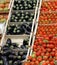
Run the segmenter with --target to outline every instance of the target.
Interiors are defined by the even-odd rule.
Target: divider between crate
[[[11,6],[13,0],[10,0],[9,8],[10,10]]]
[[[31,33],[32,32],[30,35],[29,44],[30,45],[33,34],[34,35],[33,31],[34,33],[34,26],[36,22],[35,23],[36,19],[37,10],[37,6],[35,9],[35,13],[32,25]],[[38,2],[37,3],[38,5]]]
[[[34,31],[34,35],[36,34],[38,24],[36,22],[35,30]],[[35,40],[35,36],[34,36],[33,37],[32,44],[31,48],[33,48],[34,42]],[[35,21],[39,21],[40,10],[38,10],[38,13],[37,20]],[[39,8],[37,9],[41,9],[42,0],[41,0],[39,6]],[[30,54],[31,56],[32,53],[32,49]]]
[[[27,12],[25,11],[29,12],[33,12],[35,9],[31,10],[12,10],[12,12],[20,12],[22,11]]]
[[[48,26],[53,25],[57,25],[57,23],[52,23],[54,24],[39,24],[39,26]]]
[[[34,30],[33,29],[37,16],[36,18],[37,12],[37,6],[35,10],[35,15],[33,21],[31,32],[32,32],[30,36],[29,44],[30,46],[32,36],[34,35],[33,32]],[[29,53],[28,51],[28,53],[26,61],[28,59]],[[29,48],[29,52],[31,49],[32,48]],[[38,1],[37,4],[38,6],[38,2],[40,1],[36,0]]]
[[[48,13],[57,13],[57,11],[52,11],[48,10],[50,11],[42,11],[40,12],[45,14]],[[40,10],[39,8],[38,10]]]
[[[19,25],[25,23],[23,22],[10,22],[7,24],[11,25],[14,24],[15,25]],[[32,22],[26,22],[26,23],[30,24],[28,23],[34,23]]]

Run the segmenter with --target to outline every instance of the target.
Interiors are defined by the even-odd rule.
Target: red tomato
[[[24,65],[30,65],[30,62],[26,62],[24,63],[22,64]]]
[[[42,54],[41,52],[41,56],[44,56],[45,55],[44,51]]]
[[[49,65],[45,62],[43,62],[42,65]]]
[[[34,45],[38,46],[38,42],[35,42]]]
[[[56,55],[55,60],[57,60],[57,56]]]
[[[35,62],[30,62],[30,65],[35,65]]]
[[[57,53],[55,53],[55,56],[57,56]]]
[[[35,65],[39,65],[39,62],[37,61],[35,61]]]
[[[49,48],[46,49],[48,50],[46,51],[51,52],[51,49]]]
[[[38,47],[35,45],[33,45],[33,48],[36,49]]]
[[[46,44],[42,44],[44,45],[42,46],[46,48],[48,46]]]
[[[48,56],[49,58],[50,54],[49,51],[48,53],[47,51],[46,56]]]
[[[50,65],[55,65],[53,60],[52,62],[51,60]]]
[[[55,56],[55,52],[51,52],[51,56]]]
[[[54,48],[54,46],[55,45],[51,44],[50,43],[49,48]]]
[[[35,62],[36,60],[36,58],[33,58],[32,61]]]
[[[48,59],[48,56],[43,56],[43,59],[46,60]]]
[[[36,56],[40,56],[42,51],[40,49],[37,53],[36,51]]]
[[[41,62],[42,61],[42,57],[38,57],[37,60],[37,61]]]
[[[28,56],[28,60],[32,60],[32,57],[30,56]]]
[[[37,52],[37,49],[33,49],[34,52]]]

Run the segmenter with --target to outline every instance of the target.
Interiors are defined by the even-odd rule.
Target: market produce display
[[[35,8],[36,6],[37,0],[13,0],[15,1],[12,0],[11,7],[9,8],[12,8],[9,13],[10,15],[9,20],[7,22],[6,29],[4,33],[6,34],[2,36],[4,37],[1,39],[5,41],[2,41],[3,45],[2,43],[3,47],[1,48],[0,57],[1,57],[0,62],[1,65],[23,65],[23,63],[27,58],[28,54],[29,56],[30,46],[30,42],[29,44],[30,37],[32,26],[33,21],[35,12]],[[4,13],[5,11],[5,16],[3,12],[3,16],[2,14],[1,17],[2,21],[5,21],[2,19],[7,19],[5,20],[9,19],[7,17],[9,16],[6,15],[9,9],[8,10],[8,6],[9,0],[6,0],[6,4],[3,0],[3,3],[0,3],[3,5],[0,5],[1,7],[0,8],[2,12],[2,8]],[[6,5],[7,3],[7,7]]]
[[[10,0],[1,0],[0,5],[0,13],[4,13],[9,11],[9,4]]]
[[[7,35],[20,35],[25,34],[29,35],[31,33],[32,23],[23,23],[18,25],[11,24],[13,25],[8,25],[7,29],[7,33],[6,31]]]
[[[32,5],[33,6],[33,9],[36,6],[36,0],[33,1],[34,0],[30,1],[30,0],[27,1],[21,0],[22,1],[14,0],[13,8],[12,8],[11,17],[10,17],[10,21],[9,21],[10,23],[16,23],[16,24],[11,24],[10,25],[8,23],[7,32],[6,33],[7,35],[23,35],[23,34],[30,35],[31,32],[31,28],[32,28],[33,17],[34,18],[34,10],[31,11],[31,9],[29,10],[28,8],[26,11],[25,10],[21,9],[21,11],[19,11],[20,9],[17,10],[16,9],[14,9],[14,6],[16,8],[20,7],[20,5],[22,5],[21,8],[22,8],[22,6],[24,7],[23,3],[27,3],[25,5],[28,5],[28,4],[34,4]],[[26,6],[25,8],[29,6]],[[16,6],[17,5],[17,7]],[[35,5],[34,5],[35,4]],[[33,5],[34,5],[34,6]]]
[[[20,12],[16,11],[18,12],[13,12],[11,16],[10,22],[32,22],[34,17],[34,13],[33,12],[29,12],[25,11],[27,12],[22,11]]]
[[[24,65],[57,65],[57,12],[56,14],[57,8],[57,1],[52,0],[54,1],[50,0],[52,1],[49,0],[48,1],[44,1],[43,0],[42,5],[40,13],[40,17],[39,15],[40,19],[39,17],[39,23],[37,28],[36,31],[35,39],[33,39],[34,42],[32,48],[31,47],[32,53],[30,55],[29,57],[28,55],[28,59],[25,63],[24,61]]]
[[[28,50],[22,50],[24,51],[20,50],[19,49],[20,49],[16,43],[12,43],[12,42],[10,38],[8,38],[6,42],[6,45],[3,46],[1,51],[0,54],[0,64],[3,65],[22,65],[22,61],[26,59],[27,53]],[[24,40],[23,44],[25,42],[27,45],[27,39],[26,41]],[[15,49],[16,49],[16,51],[12,50]],[[17,50],[18,47],[18,51]]]
[[[6,22],[7,18],[8,18],[8,14],[1,14],[0,17],[0,22],[3,22],[1,23]]]
[[[36,4],[37,0],[15,0],[13,8],[15,10],[30,10],[35,9]]]
[[[41,37],[36,38],[34,43],[33,47],[32,51],[33,49],[32,54],[32,55],[28,57],[28,62],[25,62],[24,65],[27,65],[25,64],[30,65],[36,65],[34,64],[39,65],[46,65],[50,64],[51,65],[55,65],[55,64],[57,60],[57,54],[56,56],[57,52],[57,45],[56,41],[57,43],[57,38],[53,38],[53,36],[51,35],[47,36],[44,36],[46,37],[40,38]]]
[[[57,24],[53,25],[39,25],[38,29],[37,30],[36,36],[42,36],[43,37],[44,35],[48,35],[47,36],[51,34],[51,35],[56,36],[57,36]]]
[[[57,22],[57,13],[51,12],[53,13],[48,12],[50,13],[47,13],[43,14],[45,13],[40,13],[39,24],[56,24]]]
[[[44,2],[43,0],[41,10],[43,12],[48,12],[51,11],[49,12],[56,11],[57,11],[57,1],[48,1]]]

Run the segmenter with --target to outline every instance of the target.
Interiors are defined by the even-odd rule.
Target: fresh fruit
[[[10,38],[8,38],[6,43],[9,45],[11,45],[11,43],[12,43]]]
[[[0,12],[5,13],[5,11],[9,11],[9,7],[8,9],[9,5],[9,2],[11,1],[7,2],[4,1],[0,2]]]
[[[11,1],[9,0],[5,0],[6,3],[9,3]]]
[[[8,11],[9,10],[6,6],[6,8],[4,8],[4,11]]]
[[[6,14],[1,14],[0,17],[0,22],[2,22],[3,23],[4,21],[5,23],[8,17],[8,15]]]
[[[0,8],[0,11],[3,11],[3,8]]]
[[[57,44],[57,38],[52,37],[54,36],[48,35],[50,36],[41,37],[43,38],[39,37],[38,38],[36,37],[33,47],[32,51],[33,50],[31,56],[28,57],[28,61],[33,62],[33,63],[37,61],[39,61],[36,63],[40,64],[45,65],[51,64],[49,65],[55,65],[54,62],[56,59],[57,54],[56,50]],[[34,56],[32,56],[32,55],[34,52]],[[47,40],[49,42],[46,42]],[[35,51],[36,48],[37,51]],[[45,39],[46,41],[44,41]],[[55,40],[56,40],[56,41],[55,42]],[[40,41],[41,41],[41,42],[40,43]],[[36,59],[36,60],[35,61],[35,59]]]
[[[5,0],[0,0],[0,3],[3,4],[5,3]]]
[[[22,47],[18,47],[17,43],[12,43],[11,39],[9,38],[8,38],[5,45],[2,47],[0,54],[0,64],[3,65],[13,65],[17,64],[18,65],[22,65],[22,61],[26,59],[27,54],[28,50],[23,50],[25,51],[20,50],[21,48]],[[26,40],[24,43],[28,44],[27,43]],[[17,50],[18,48],[18,52]],[[11,47],[12,47],[12,48],[11,49]]]
[[[12,13],[11,17],[10,22],[32,22],[34,17],[34,13],[32,12],[33,13],[27,12],[26,13],[23,11],[19,12],[16,12]]]
[[[51,13],[40,13],[39,24],[52,24],[55,23],[53,24],[57,23],[57,13],[53,13],[55,12]]]
[[[31,26],[29,25],[33,23],[26,24],[28,23],[24,23],[20,25],[14,25],[14,24],[7,27],[7,34],[10,35],[8,34],[15,35],[25,34],[29,35],[31,31]]]
[[[45,12],[52,11],[57,11],[57,1],[50,1],[46,2],[43,2],[42,5],[41,11]]]
[[[46,34],[46,36],[53,35],[51,36],[56,36],[57,32],[57,25],[56,24],[54,25],[50,24],[52,25],[39,25],[36,35],[37,37],[41,36],[45,36]]]
[[[57,63],[55,64],[55,61],[57,61],[57,23],[56,25],[57,21],[57,13],[54,12],[57,11],[57,1],[53,0],[55,1],[51,0],[52,1],[48,0],[50,1],[42,1],[42,5],[40,13],[39,23],[36,33],[34,42],[33,47],[31,50],[32,50],[31,56],[28,57],[27,63],[23,64],[26,65],[28,65],[28,61],[29,63],[29,65],[52,65],[56,65]],[[34,52],[34,56],[33,54]]]
[[[36,4],[37,0],[30,0],[26,1],[22,0],[22,1],[15,0],[13,8],[15,10],[30,10],[35,9]]]
[[[6,6],[4,4],[0,4],[0,8],[4,8]]]

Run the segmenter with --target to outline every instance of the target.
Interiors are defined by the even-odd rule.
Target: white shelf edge
[[[35,22],[39,21],[40,10],[41,8],[42,1],[42,0],[38,2],[40,2],[39,6],[38,11],[37,21]],[[32,53],[32,49],[34,44],[35,38],[35,36],[34,36],[33,37],[31,49],[31,51],[30,56]],[[35,30],[34,29],[34,34],[35,35],[37,30],[38,24],[39,23],[36,23]]]

